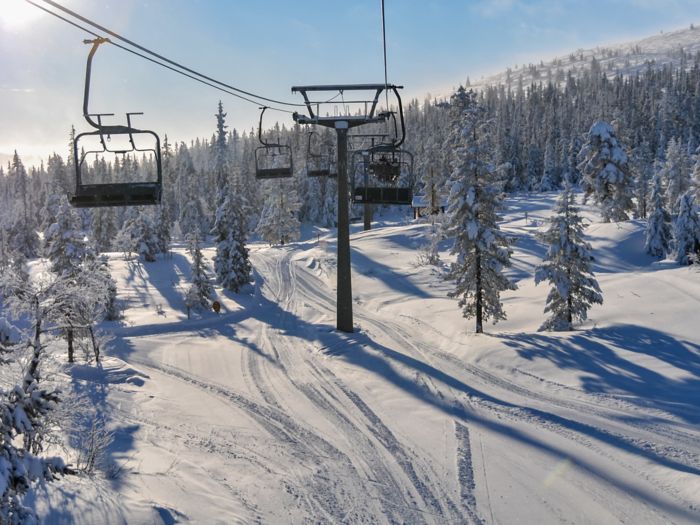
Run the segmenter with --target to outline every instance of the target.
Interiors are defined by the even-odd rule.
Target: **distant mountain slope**
[[[648,63],[652,62],[658,65],[672,63],[677,66],[685,59],[692,63],[691,59],[696,53],[700,53],[700,23],[685,29],[662,33],[639,40],[626,43],[602,46],[586,50],[581,49],[539,64],[517,65],[501,73],[483,77],[477,81],[471,80],[471,88],[482,89],[488,86],[502,85],[516,87],[521,80],[524,86],[534,83],[551,81],[564,82],[568,71],[573,71],[575,75],[590,68],[594,57],[601,70],[611,76],[621,73],[625,75],[633,74],[646,68]]]

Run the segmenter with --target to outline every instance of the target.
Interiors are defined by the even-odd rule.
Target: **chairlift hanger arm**
[[[92,40],[87,39],[83,40],[83,43],[92,45],[87,58],[85,81],[83,107],[83,115],[86,121],[93,127],[97,129],[101,128],[101,122],[96,123],[90,116],[97,116],[98,120],[102,116],[109,116],[113,114],[98,114],[90,113],[88,108],[89,104],[89,98],[91,78],[92,60],[98,48],[101,44],[109,42],[108,38],[98,37]]]

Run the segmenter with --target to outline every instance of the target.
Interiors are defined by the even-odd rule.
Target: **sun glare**
[[[17,28],[25,26],[39,17],[42,11],[23,0],[2,0],[0,3],[0,26],[7,28]]]

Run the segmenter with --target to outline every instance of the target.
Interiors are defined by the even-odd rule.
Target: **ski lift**
[[[73,147],[76,175],[76,184],[75,193],[69,200],[74,207],[85,208],[115,206],[152,205],[160,203],[162,190],[162,174],[160,140],[157,134],[153,131],[134,128],[131,123],[131,117],[143,113],[131,112],[126,114],[128,125],[104,125],[101,118],[114,115],[110,113],[90,113],[88,109],[92,61],[99,45],[110,41],[99,37],[93,40],[83,40],[87,44],[93,44],[87,59],[83,107],[83,115],[86,121],[97,130],[81,133],[75,137]],[[88,155],[109,153],[125,155],[134,152],[151,153],[155,161],[156,181],[105,183],[85,183],[86,165],[85,161]],[[96,138],[99,145],[95,148],[84,152],[80,146],[81,140],[92,137]],[[108,145],[114,137],[123,137],[127,140],[122,147],[110,149]],[[136,138],[153,137],[153,147],[138,147]]]
[[[383,204],[410,205],[412,201],[413,155],[408,151],[400,149],[392,149],[383,144],[370,149],[357,152],[359,159],[355,155],[353,174],[361,171],[364,177],[363,185],[354,185],[353,200],[354,204]],[[374,176],[380,184],[376,186],[370,186],[369,176]]]
[[[395,183],[401,174],[402,168],[402,153],[399,149],[405,138],[405,133],[403,119],[403,113],[401,110],[402,131],[403,135],[400,141],[394,140],[388,143],[381,143],[375,146],[374,145],[368,150],[370,154],[368,171],[383,183]],[[395,137],[398,135],[397,123],[395,113],[390,113],[394,124]]]
[[[331,151],[327,150],[326,152],[314,153],[311,146],[312,140],[312,135],[317,134],[313,131],[309,131],[308,136],[307,161],[307,176],[312,177],[337,177],[337,171],[334,170],[334,159]]]
[[[374,145],[366,149],[357,151],[353,155],[353,177],[361,169],[364,180],[362,185],[353,186],[353,202],[357,204],[387,204],[410,205],[412,201],[413,154],[400,148],[405,139],[405,127],[401,99],[397,95],[402,133],[398,140],[398,127],[395,114],[391,114],[394,124],[396,138],[390,141]],[[379,186],[369,186],[370,175],[379,182]]]
[[[268,107],[261,107],[262,111],[260,117],[258,138],[262,146],[256,148],[255,155],[256,179],[266,179],[289,178],[293,176],[292,152],[290,146],[276,143],[269,143],[264,140],[262,136],[262,123],[264,113]]]

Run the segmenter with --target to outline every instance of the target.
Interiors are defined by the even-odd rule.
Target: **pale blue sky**
[[[289,88],[295,84],[382,82],[380,0],[57,0],[63,4],[160,53],[241,88],[275,98],[296,101]],[[389,80],[406,86],[405,96],[423,98],[426,93],[445,93],[466,79],[575,50],[638,38],[700,22],[700,0],[386,0]],[[54,149],[64,155],[70,125],[83,130],[81,111],[84,64],[88,47],[82,44],[83,33],[17,0],[0,0],[0,154],[17,148],[24,156],[45,155]],[[138,124],[179,140],[212,135],[215,123],[213,115],[219,98],[223,100],[230,124],[244,130],[256,125],[258,108],[104,45],[95,61],[93,110],[104,112],[145,111]],[[289,115],[277,114],[270,118],[291,122]]]

